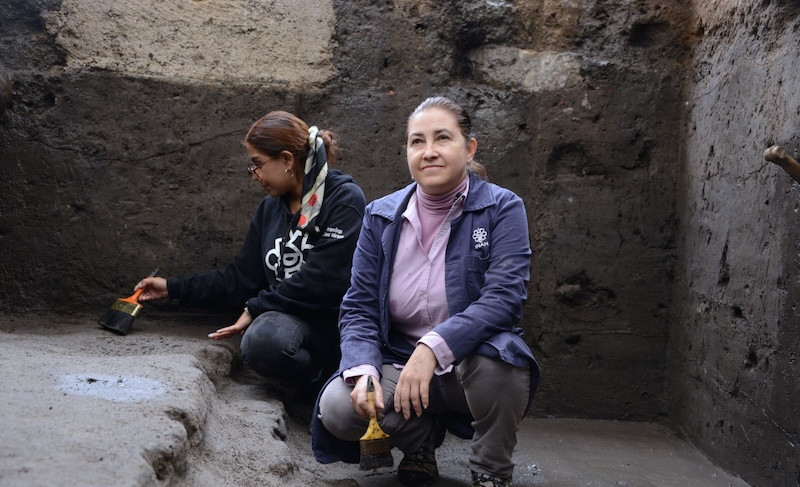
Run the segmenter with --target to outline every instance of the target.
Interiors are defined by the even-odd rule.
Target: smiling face
[[[477,150],[477,141],[473,138],[467,139],[461,131],[454,114],[442,108],[432,107],[416,113],[408,120],[407,161],[411,175],[426,194],[433,195],[444,194],[456,188],[466,176],[468,166]]]
[[[268,156],[255,149],[250,143],[244,143],[252,164],[255,168],[251,175],[254,180],[258,181],[268,194],[273,197],[279,197],[295,190],[298,183],[293,172],[293,158],[288,151],[282,152],[275,156]]]

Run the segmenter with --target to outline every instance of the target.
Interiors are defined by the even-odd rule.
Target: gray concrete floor
[[[520,487],[747,487],[747,483],[717,467],[696,449],[673,434],[668,428],[658,424],[574,419],[528,419],[523,422],[515,455],[516,467],[513,485]],[[468,468],[469,442],[448,435],[444,444],[437,452],[441,478],[437,487],[461,487],[470,486]],[[359,472],[356,466],[335,466],[332,477],[345,478],[349,473],[361,487],[398,487],[393,475],[402,455],[394,450],[395,467],[368,472]]]
[[[214,342],[204,337],[215,326],[202,319],[141,320],[130,335],[120,337],[95,325],[96,317],[0,316],[0,487],[81,486],[144,486],[207,487],[229,486],[368,487],[398,486],[391,468],[367,472],[346,464],[320,465],[312,459],[308,429],[288,418],[273,389],[245,369],[237,368],[238,342]],[[715,466],[702,454],[662,425],[628,422],[529,418],[523,422],[516,453],[515,487],[637,486],[747,487],[746,483]],[[449,436],[437,453],[441,476],[439,487],[469,486],[468,452],[469,442]],[[400,462],[400,452],[395,452],[395,466]]]

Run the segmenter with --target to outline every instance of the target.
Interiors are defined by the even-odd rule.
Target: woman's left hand
[[[214,339],[222,339],[231,337],[237,333],[241,333],[243,334],[247,327],[252,323],[253,319],[246,309],[233,325],[219,329],[215,332],[209,334],[208,337]]]
[[[437,364],[437,360],[432,350],[424,344],[419,344],[404,367],[398,380],[394,396],[394,408],[396,413],[402,411],[405,420],[410,419],[412,407],[417,416],[421,416],[424,409],[429,406],[429,387]]]

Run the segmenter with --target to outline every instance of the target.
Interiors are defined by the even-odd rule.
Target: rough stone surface
[[[678,211],[681,217],[669,347],[669,411],[674,424],[718,462],[739,472],[754,485],[797,486],[800,482],[800,385],[798,365],[800,287],[797,278],[800,221],[798,215],[799,188],[784,171],[763,159],[763,149],[778,143],[795,155],[800,145],[800,96],[795,79],[800,69],[800,5],[796,2],[719,2],[699,1],[693,34],[697,39],[691,67],[692,79],[687,90],[685,136],[686,162],[680,176]]]
[[[95,1],[63,0],[58,11],[46,16],[48,31],[66,54],[66,71],[105,70],[133,76],[177,78],[185,80],[302,85],[312,85],[326,82],[336,74],[330,61],[334,20],[331,2],[311,0],[284,0],[265,2],[230,0],[226,2],[161,0]]]
[[[491,45],[476,49],[470,53],[469,58],[475,68],[475,77],[489,84],[495,84],[502,88],[506,87],[534,92],[574,89],[584,81],[580,73],[580,62],[574,54],[559,52],[534,52],[507,46],[497,46]],[[523,77],[518,76],[522,73]]]
[[[8,486],[63,484],[61,478],[74,485],[153,485],[183,474],[189,449],[201,440],[214,386],[194,356],[174,348],[193,348],[186,340],[178,341],[161,336],[147,343],[140,341],[131,349],[123,346],[124,337],[101,334],[32,336],[12,333],[4,326],[0,348],[0,373],[3,377],[3,399],[0,403],[0,415],[3,419],[0,446],[0,484]],[[20,318],[9,326],[11,331],[36,327],[35,320]],[[173,350],[165,355],[166,342],[173,342]],[[143,352],[146,360],[135,360],[131,357]]]

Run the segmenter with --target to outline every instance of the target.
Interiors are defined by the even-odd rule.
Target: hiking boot
[[[446,431],[446,426],[438,417],[434,417],[431,431],[419,449],[413,452],[405,454],[398,467],[397,472],[397,480],[404,485],[412,487],[427,487],[432,485],[439,480],[439,476],[438,469],[435,457],[435,451],[443,442]]]
[[[488,474],[471,471],[472,479],[472,487],[512,487],[512,479],[510,478],[504,479]]]

